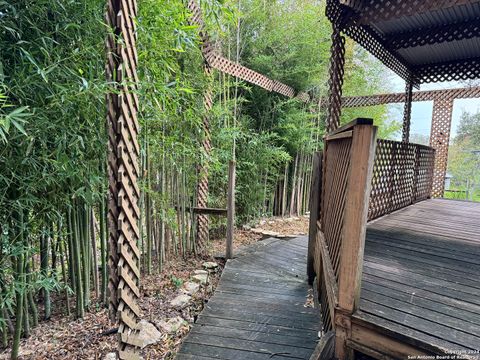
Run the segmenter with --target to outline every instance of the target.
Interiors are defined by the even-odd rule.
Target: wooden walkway
[[[480,350],[480,203],[436,199],[422,202],[376,220],[368,225],[366,243],[360,309],[354,316],[357,321],[370,324],[382,332],[407,343],[434,353],[441,353],[457,350],[472,354],[472,358],[478,358],[473,352]]]
[[[293,240],[268,239],[248,248],[248,252],[233,260],[228,261],[214,295],[206,305],[183,344],[177,356],[178,360],[194,359],[261,360],[309,359],[318,341],[318,332],[321,328],[318,309],[305,307],[309,287],[306,281],[306,270],[307,238],[301,237]]]

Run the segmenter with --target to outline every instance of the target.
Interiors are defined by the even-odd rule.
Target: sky
[[[433,106],[433,101],[428,101],[424,102],[414,102],[412,106],[411,129],[410,133],[415,135],[415,133],[428,136],[430,135],[431,122]],[[451,139],[455,138],[461,115],[463,111],[475,113],[480,111],[480,98],[474,99],[455,99],[454,104],[452,119]],[[465,87],[465,84],[456,81],[448,82],[425,84],[421,85],[420,90],[433,90]],[[405,81],[396,75],[391,75],[392,92],[401,92],[405,91]],[[390,114],[395,119],[401,122],[403,117],[403,104],[388,105]],[[400,139],[400,133],[397,138]]]

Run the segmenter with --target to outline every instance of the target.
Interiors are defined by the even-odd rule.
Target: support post
[[[342,234],[342,243],[340,251],[340,263],[338,279],[338,307],[335,311],[336,337],[335,354],[338,359],[353,359],[353,351],[347,347],[346,342],[351,336],[351,325],[350,320],[351,316],[358,306],[360,294],[367,218],[376,141],[376,132],[377,128],[371,125],[356,125],[353,131],[349,177],[346,190],[346,201]]]
[[[315,249],[317,233],[317,222],[320,217],[320,212],[322,180],[322,162],[323,156],[322,152],[315,152],[313,156],[312,177],[310,196],[310,206],[309,229],[308,251],[307,260],[307,276],[309,285],[313,285],[315,275],[315,266],[314,262],[315,258]]]
[[[109,140],[108,146],[109,200],[108,222],[109,226],[109,266],[110,318],[118,322],[118,354],[120,359],[140,359],[140,345],[137,326],[140,316],[140,309],[138,305],[140,274],[139,268],[140,254],[138,247],[140,211],[138,205],[140,191],[138,186],[139,168],[139,146],[138,141],[139,125],[137,119],[139,103],[136,93],[138,80],[136,69],[138,61],[136,49],[136,27],[134,18],[137,14],[137,5],[135,0],[126,3],[120,0],[112,0],[107,2],[106,20],[111,29],[106,42],[107,50],[107,59],[106,72],[108,81],[116,85],[116,89],[107,95],[107,123]]]
[[[206,62],[204,65],[204,71],[206,78],[207,76],[208,83],[204,93],[204,109],[205,113],[203,116],[202,127],[203,125],[203,136],[202,145],[204,154],[206,159],[210,156],[211,150],[211,140],[210,129],[209,114],[213,106],[212,92],[213,70]],[[207,160],[204,160],[199,166],[199,179],[197,187],[197,199],[196,206],[200,208],[206,208],[208,205],[209,181],[209,172]],[[209,218],[207,214],[199,214],[196,219],[197,225],[196,238],[197,252],[201,253],[204,251],[209,238]]]
[[[235,217],[235,193],[236,171],[236,163],[233,161],[229,161],[228,186],[227,209],[227,225],[226,248],[226,259],[233,259],[233,241],[234,237]]]
[[[339,26],[337,24],[333,24],[333,30],[331,38],[332,41],[331,48],[329,75],[330,76],[328,84],[329,84],[328,98],[327,117],[326,122],[327,133],[337,129],[340,125],[343,79],[344,75],[345,53],[345,38],[341,33]]]
[[[404,106],[404,111],[402,131],[402,142],[407,143],[409,142],[411,122],[411,111],[412,107],[413,89],[413,83],[411,75],[410,77],[406,82],[406,91],[405,89],[406,100]]]
[[[454,97],[446,97],[434,100],[433,107],[432,121],[430,139],[430,146],[436,150],[435,155],[435,159],[432,190],[432,197],[443,197],[444,193],[445,181],[448,159],[448,153],[452,116]]]

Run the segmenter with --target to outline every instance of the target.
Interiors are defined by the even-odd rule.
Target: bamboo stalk
[[[76,275],[76,314],[78,318],[84,318],[84,305],[83,284],[82,280],[81,257],[80,234],[79,230],[78,217],[78,209],[74,208],[73,214],[73,218],[74,230],[72,239],[74,247],[73,255],[74,261],[74,267]]]
[[[28,301],[32,314],[33,327],[39,326],[38,325],[38,310],[34,297],[34,292],[32,291],[28,291]],[[26,279],[28,284],[32,284],[32,275],[30,271],[30,261],[26,260]]]
[[[46,231],[45,229],[41,237],[40,251],[41,253],[41,273],[44,279],[48,278],[49,275],[48,272],[50,237],[51,232],[50,231],[50,226],[49,224]],[[44,312],[44,319],[47,320],[51,317],[51,306],[50,291],[47,286],[44,286],[42,290],[43,290]]]
[[[24,300],[25,282],[24,251],[23,247],[24,243],[24,235],[23,231],[24,227],[23,216],[23,211],[16,211],[14,216],[16,221],[16,226],[19,233],[19,243],[22,248],[20,252],[12,262],[15,262],[15,278],[16,282],[15,287],[16,299],[15,320],[16,318],[11,355],[11,359],[16,360],[18,357],[20,340],[22,332],[24,308],[23,310]]]
[[[26,290],[25,289],[26,292],[23,297],[23,308],[24,312],[23,321],[23,334],[24,338],[29,338],[31,334],[30,332],[30,328],[29,309],[27,295],[30,291]]]
[[[60,257],[62,274],[64,285],[65,298],[67,309],[67,315],[70,316],[71,314],[70,301],[68,291],[68,281],[66,271],[65,261],[64,257],[65,253],[63,241],[60,241]]]
[[[98,268],[97,247],[97,240],[95,230],[95,223],[96,223],[94,214],[92,206],[90,209],[90,230],[92,250],[93,267],[92,272],[94,283],[94,289],[96,298],[98,299],[100,293],[99,284]]]
[[[23,313],[24,315],[23,306],[24,303],[23,298],[24,293],[23,286],[20,284],[24,283],[23,279],[24,275],[23,271],[24,269],[23,262],[24,264],[24,260],[23,249],[17,257],[16,262],[16,275],[17,287],[21,287],[15,289],[16,293],[16,303],[15,320],[16,318],[13,340],[11,355],[11,360],[16,360],[18,357],[20,341],[21,336],[22,332],[23,322]]]

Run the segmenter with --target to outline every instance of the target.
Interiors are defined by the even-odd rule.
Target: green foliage
[[[478,201],[478,194],[480,190],[480,113],[472,114],[464,112],[461,117],[457,135],[450,147],[449,152],[448,171],[452,176],[452,189],[465,191],[465,198]]]
[[[343,90],[343,96],[355,96],[368,95],[391,92],[388,79],[392,76],[387,68],[378,60],[361,47],[348,38],[346,46],[345,80]],[[343,108],[341,122],[346,123],[358,117],[373,118],[374,122],[379,128],[377,136],[381,138],[390,138],[401,129],[401,123],[388,118],[387,105],[374,106],[354,108]]]
[[[170,279],[172,283],[177,289],[183,286],[184,280],[180,278],[178,278],[171,274]]]

